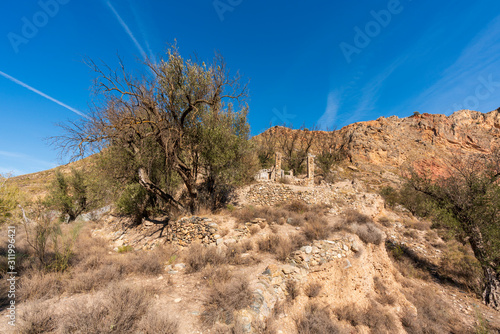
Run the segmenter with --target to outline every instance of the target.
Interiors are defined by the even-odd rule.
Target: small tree
[[[496,149],[493,153],[456,158],[451,161],[449,169],[449,176],[435,179],[428,175],[412,171],[408,179],[409,184],[418,191],[424,194],[435,204],[434,216],[446,217],[448,224],[455,232],[460,241],[469,243],[484,272],[484,284],[483,301],[488,305],[496,309],[500,309],[500,188],[498,182],[500,175],[500,150]]]
[[[71,222],[72,221],[90,207],[87,188],[87,184],[83,172],[73,169],[70,176],[64,176],[60,171],[56,171],[55,175],[56,177],[51,185],[49,194],[46,201],[46,205],[60,211],[63,216],[67,216]]]
[[[135,172],[138,183],[152,195],[181,210],[187,208],[192,212],[197,211],[199,173],[203,164],[204,148],[200,130],[204,126],[203,122],[207,113],[213,113],[215,117],[237,109],[245,116],[247,107],[243,100],[246,96],[246,86],[241,86],[239,75],[231,77],[224,61],[220,55],[216,55],[212,64],[208,65],[191,59],[183,59],[174,47],[168,50],[166,58],[156,63],[146,62],[146,68],[153,76],[134,77],[122,64],[119,71],[104,70],[90,62],[99,76],[96,89],[101,101],[94,109],[89,117],[63,126],[66,131],[65,135],[55,138],[55,143],[64,151],[76,152],[76,156],[81,156],[91,151],[116,146],[127,151],[137,165]],[[162,159],[165,174],[175,173],[185,186],[188,199],[187,205],[180,202],[175,193],[151,177],[155,170],[147,164],[159,165],[155,162]],[[148,143],[161,150],[154,161],[147,159],[151,152]],[[245,133],[239,133],[237,126],[226,129],[237,136],[245,136]],[[217,143],[222,146],[227,143]]]
[[[329,131],[319,133],[317,138],[315,141],[315,145],[318,153],[315,160],[325,176],[329,173],[333,165],[342,161],[347,157],[347,153],[349,141],[349,136],[345,134],[341,135],[338,131],[333,130]]]

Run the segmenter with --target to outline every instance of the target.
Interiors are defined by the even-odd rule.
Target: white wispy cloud
[[[8,167],[0,166],[0,174],[4,176],[16,176],[26,174],[26,172],[25,171],[14,168]]]
[[[332,129],[335,125],[337,114],[339,107],[340,102],[338,92],[330,92],[327,99],[327,105],[325,111],[318,121],[318,124],[322,130]]]
[[[500,82],[500,71],[498,71],[500,60],[500,25],[500,16],[497,16],[466,45],[454,63],[442,72],[440,78],[420,94],[411,100],[404,103],[404,105],[411,105],[413,109],[423,112],[448,114],[456,109],[467,108],[465,101],[469,98],[477,104],[478,109],[495,108],[500,106],[500,88],[496,87],[496,91],[489,95],[488,98],[477,98],[476,88],[482,83],[481,80],[492,76],[495,82]]]
[[[134,35],[131,30],[125,22],[111,3],[110,1],[106,1],[107,6],[108,6],[115,16],[122,27],[131,39],[143,58],[147,60],[147,55],[143,48]]]
[[[0,156],[6,158],[20,162],[39,165],[44,167],[53,168],[57,166],[57,164],[47,161],[35,158],[26,154],[17,152],[1,151],[0,149]]]
[[[0,71],[0,75],[9,80],[35,93],[61,106],[85,118],[90,119],[86,114],[50,96],[15,78],[9,75],[4,72]]]

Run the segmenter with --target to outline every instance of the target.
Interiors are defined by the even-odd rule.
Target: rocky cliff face
[[[405,118],[400,118],[393,116],[387,118],[383,117],[373,121],[360,122],[349,125],[335,132],[336,137],[344,137],[348,139],[349,157],[353,164],[364,165],[374,165],[387,168],[396,168],[408,164],[416,164],[433,169],[438,173],[444,159],[453,155],[459,155],[467,153],[489,153],[492,148],[500,145],[500,109],[485,113],[468,110],[460,110],[449,116],[426,113]],[[291,130],[280,127],[275,127],[268,130],[283,136],[289,135],[293,131],[304,131],[302,130]],[[313,132],[315,137],[320,138],[326,135],[324,131],[309,131],[309,135]],[[312,153],[318,153],[318,147],[313,144]]]
[[[374,121],[355,123],[345,127],[338,132],[343,134],[348,133],[350,137],[350,142],[349,146],[352,160],[383,165],[399,166],[405,163],[431,159],[439,160],[452,154],[461,154],[469,152],[484,153],[490,152],[493,147],[498,146],[500,134],[500,112],[496,110],[485,114],[475,111],[467,110],[460,110],[449,116],[425,114],[401,119],[395,116],[387,118],[382,117]]]

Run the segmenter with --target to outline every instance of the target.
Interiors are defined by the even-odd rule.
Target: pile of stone
[[[218,233],[218,225],[209,218],[195,217],[185,217],[178,220],[179,221],[171,222],[166,228],[166,237],[167,241],[177,243],[182,246],[186,246],[194,242],[199,242],[205,244],[210,244],[215,243],[220,236]]]
[[[324,263],[340,259],[345,258],[353,253],[359,251],[359,244],[353,239],[341,239],[337,240],[320,240],[316,241],[311,245],[304,246],[298,251],[294,252],[290,260],[290,263],[306,269],[324,264]]]

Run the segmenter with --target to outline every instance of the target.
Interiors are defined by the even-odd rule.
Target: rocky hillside
[[[351,162],[356,165],[373,165],[389,168],[390,170],[408,163],[418,162],[426,164],[430,167],[440,164],[443,158],[454,154],[461,154],[467,152],[488,152],[500,143],[500,111],[496,110],[486,113],[468,110],[460,110],[449,116],[426,113],[405,118],[400,118],[393,116],[386,118],[381,116],[378,120],[354,123],[334,132],[337,138],[346,138]],[[293,132],[300,131],[307,133],[313,132],[317,142],[328,134],[323,131],[292,130],[282,127],[274,127],[266,131],[281,136],[290,136]],[[312,152],[317,153],[318,147],[313,145]]]

